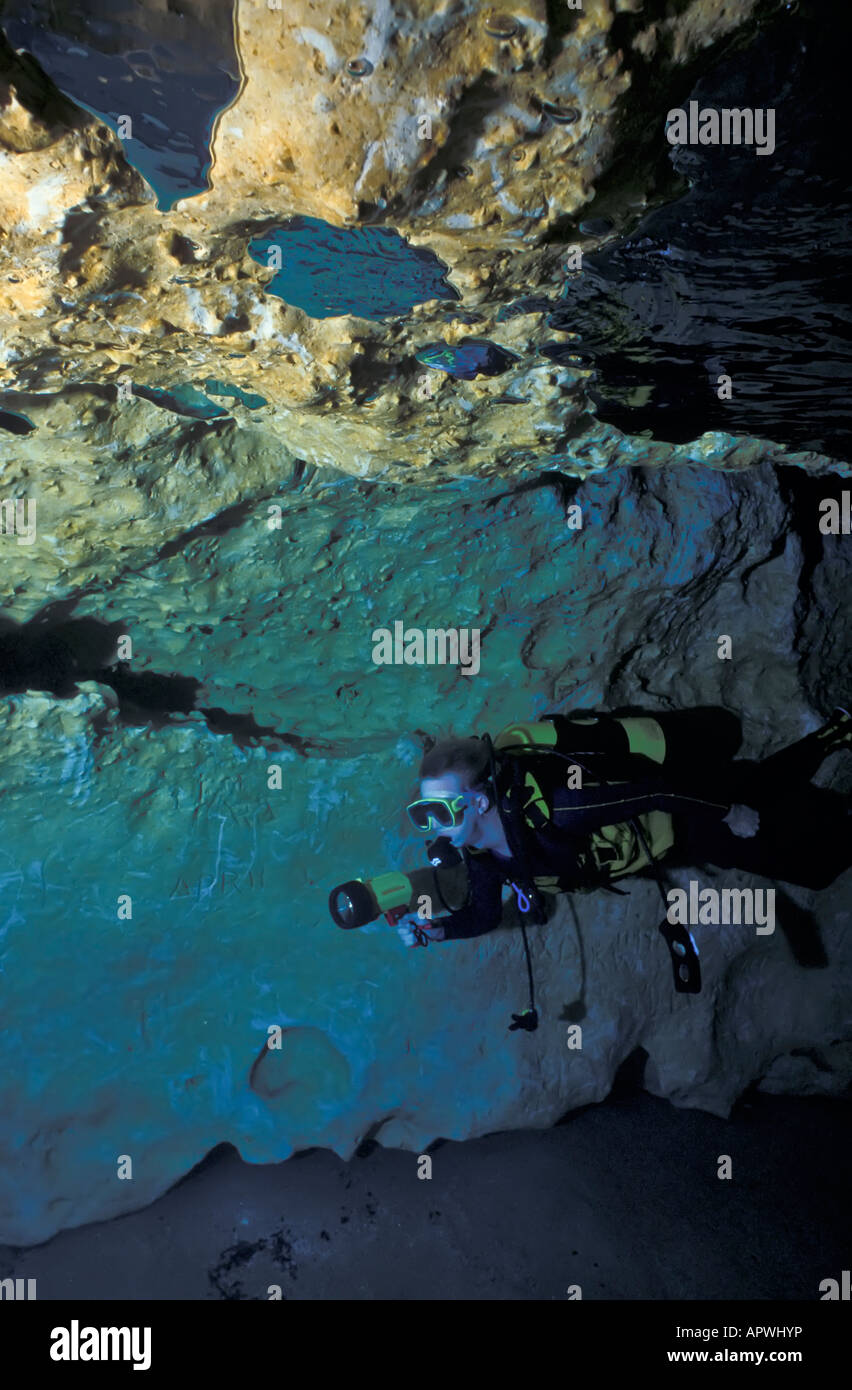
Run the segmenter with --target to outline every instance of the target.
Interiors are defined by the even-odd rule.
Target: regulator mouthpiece
[[[445,835],[437,838],[426,846],[429,863],[434,867],[453,867],[461,862],[463,857],[460,852]]]

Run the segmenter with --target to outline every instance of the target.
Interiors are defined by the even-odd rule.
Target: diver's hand
[[[444,939],[444,928],[438,924],[434,924],[428,919],[421,918],[415,913],[408,913],[397,922],[397,931],[403,943],[407,946],[413,947],[417,945],[417,940],[414,929],[418,928],[429,940],[440,941]]]
[[[755,836],[759,828],[760,820],[759,813],[752,808],[741,804],[734,804],[723,821],[729,828],[732,834],[740,838],[751,838]]]

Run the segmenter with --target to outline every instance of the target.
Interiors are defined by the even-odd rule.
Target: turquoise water
[[[414,305],[434,299],[459,299],[458,292],[446,281],[447,268],[433,253],[411,245],[394,230],[385,227],[337,228],[314,217],[292,217],[287,225],[249,243],[249,252],[259,264],[275,269],[280,260],[280,267],[267,289],[316,319],[346,314],[377,320],[406,314]]]
[[[205,391],[211,395],[221,396],[240,401],[248,409],[253,410],[261,408],[268,403],[266,399],[257,393],[247,392],[235,385],[223,382],[209,377],[204,384]]]
[[[177,200],[209,189],[211,131],[219,113],[235,99],[240,83],[238,59],[233,44],[233,26],[227,1],[204,26],[173,5],[159,13],[146,13],[144,28],[130,10],[111,15],[87,5],[62,12],[47,0],[11,0],[3,6],[2,28],[13,48],[30,53],[64,95],[108,126],[122,141],[125,157],[156,193],[159,210],[168,211]],[[122,117],[130,117],[130,135],[122,137]]]
[[[133,384],[133,394],[160,407],[191,418],[208,419],[227,417],[229,411],[209,399],[209,395],[224,397],[240,403],[250,410],[255,410],[267,405],[266,399],[259,394],[245,391],[238,386],[212,378],[206,378],[203,391],[190,383],[179,384],[169,389]]]
[[[211,402],[203,392],[188,384],[176,386],[170,390],[134,384],[133,389],[134,394],[156,405],[182,415],[200,419],[207,419],[227,416],[227,411]]]

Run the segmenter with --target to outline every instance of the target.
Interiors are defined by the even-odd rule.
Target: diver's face
[[[457,848],[477,844],[481,831],[481,816],[488,804],[487,798],[480,792],[473,793],[465,784],[462,774],[455,772],[447,772],[438,777],[422,779],[420,793],[422,799],[452,799],[464,793],[468,798],[460,822],[449,829],[438,828],[433,832],[435,836],[445,836]]]

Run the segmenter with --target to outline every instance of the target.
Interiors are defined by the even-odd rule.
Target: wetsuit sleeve
[[[482,857],[465,854],[465,860],[468,873],[469,891],[468,904],[448,915],[435,919],[436,924],[444,928],[445,940],[467,939],[485,934],[498,926],[502,916],[501,877],[495,867]]]
[[[714,820],[723,819],[733,802],[714,790],[693,793],[655,779],[648,781],[589,787],[574,790],[563,788],[556,794],[553,819],[556,826],[570,829],[572,833],[587,833],[608,825],[627,821],[652,811],[665,811],[673,815],[690,816]]]

